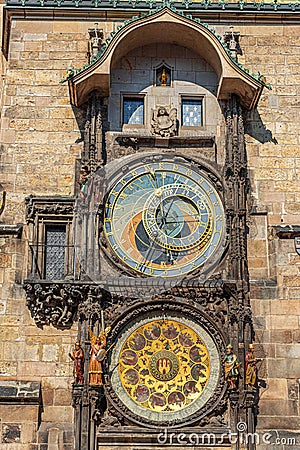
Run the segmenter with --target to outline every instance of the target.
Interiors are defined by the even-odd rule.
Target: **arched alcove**
[[[232,93],[238,94],[245,106],[250,109],[255,106],[263,88],[263,84],[244,71],[231,59],[214,33],[202,24],[167,8],[163,9],[154,14],[132,21],[119,29],[98,61],[69,80],[71,97],[72,102],[76,105],[83,103],[91,90],[97,89],[102,96],[110,96],[110,73],[116,62],[133,49],[156,43],[163,45],[169,44],[182,46],[192,50],[213,67],[218,79],[217,99],[228,99]]]
[[[124,105],[129,97],[138,104],[139,100],[144,104],[144,122],[138,123],[139,116],[135,122],[140,132],[143,124],[145,133],[149,135],[152,111],[160,105],[176,109],[181,130],[180,134],[185,135],[182,125],[186,125],[186,134],[188,134],[189,119],[193,120],[192,126],[205,127],[206,133],[215,134],[218,121],[220,119],[221,113],[217,98],[218,84],[218,76],[212,66],[195,52],[183,46],[171,43],[151,44],[135,48],[117,60],[115,59],[110,74],[109,122],[112,130],[121,131],[123,123],[128,123],[124,120]],[[198,100],[201,110],[201,116],[187,117],[187,122],[183,122],[184,107],[188,109],[187,103],[196,105]],[[157,83],[157,68],[168,67],[170,78],[169,83],[163,84]]]

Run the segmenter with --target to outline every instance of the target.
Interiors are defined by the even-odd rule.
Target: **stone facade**
[[[5,208],[0,219],[0,355],[0,390],[1,448],[27,450],[69,450],[74,446],[74,409],[72,405],[72,378],[73,364],[68,355],[77,337],[78,321],[66,329],[44,325],[37,327],[26,304],[26,297],[23,285],[31,269],[32,224],[25,216],[25,196],[74,198],[79,189],[79,167],[84,148],[84,134],[86,115],[86,103],[71,106],[68,82],[60,83],[69,67],[81,67],[88,62],[89,30],[98,21],[106,39],[129,15],[116,7],[105,17],[103,11],[92,10],[83,20],[76,13],[76,8],[63,17],[31,14],[25,20],[19,9],[11,7],[11,24],[3,19],[5,40],[3,44],[1,91],[1,151],[0,158],[1,184],[6,192]],[[274,448],[295,450],[300,444],[299,427],[300,287],[299,267],[300,257],[295,250],[294,237],[299,236],[300,206],[300,185],[298,177],[300,164],[298,121],[299,117],[300,71],[299,65],[300,31],[297,11],[290,11],[284,23],[279,12],[260,20],[244,13],[242,22],[234,13],[220,12],[218,21],[213,13],[203,10],[195,14],[215,28],[215,34],[223,36],[232,24],[240,33],[238,60],[252,72],[262,72],[273,90],[264,89],[257,107],[244,114],[246,149],[250,183],[247,204],[247,248],[252,316],[255,333],[255,353],[264,360],[259,364],[260,396],[256,430],[261,434],[278,429],[280,440]],[[144,139],[151,137],[150,126],[151,110],[160,104],[176,108],[180,117],[180,95],[205,95],[205,121],[197,136],[214,139],[213,144],[204,144],[205,160],[224,166],[225,162],[225,121],[217,99],[218,80],[213,68],[193,51],[180,44],[180,36],[175,44],[154,41],[151,45],[140,44],[137,36],[135,48],[113,63],[111,74],[111,96],[108,101],[107,162],[127,155],[145,151],[130,145],[119,147],[116,143],[117,136],[142,134]],[[137,93],[147,95],[147,110],[144,129],[122,125],[122,95]],[[152,86],[153,68],[163,61],[173,68],[174,85],[170,88]],[[24,384],[33,397],[14,394],[17,383]],[[5,226],[23,224],[21,236],[14,235]],[[196,158],[200,148],[191,148],[189,154]],[[192,134],[187,128],[180,136],[183,140]],[[289,447],[283,446],[292,438],[298,441]],[[113,449],[108,440],[101,448]],[[267,449],[269,445],[260,442],[259,449]],[[132,449],[136,447],[124,444],[124,448]]]

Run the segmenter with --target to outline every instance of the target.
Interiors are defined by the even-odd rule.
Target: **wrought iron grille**
[[[57,226],[46,227],[45,264],[45,271],[44,269],[46,279],[59,280],[64,279],[65,273],[65,258],[66,236],[66,230],[65,226],[57,225]]]

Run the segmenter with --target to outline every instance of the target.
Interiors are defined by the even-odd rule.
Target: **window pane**
[[[143,124],[144,122],[144,99],[138,98],[124,98],[123,103],[123,123],[126,124]]]
[[[182,125],[185,126],[202,126],[202,100],[198,99],[191,100],[187,100],[183,99],[182,102]]]
[[[46,235],[45,258],[45,279],[59,280],[64,279],[65,265],[65,256],[66,234],[66,230],[65,226],[50,226],[46,228]]]

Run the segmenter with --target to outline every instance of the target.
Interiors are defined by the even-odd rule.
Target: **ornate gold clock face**
[[[199,412],[212,397],[219,382],[220,370],[220,361],[217,348],[212,338],[204,328],[193,319],[170,312],[165,319],[159,312],[133,322],[129,323],[119,336],[111,354],[109,366],[111,375],[111,383],[115,392],[129,413],[138,417],[147,424],[166,423],[174,420],[183,421]]]
[[[222,203],[216,190],[205,176],[187,165],[166,161],[165,162],[137,165],[118,180],[109,195],[105,207],[104,231],[113,251],[124,264],[143,275],[158,277],[178,277],[199,268],[210,261],[220,248],[224,237],[224,213]]]
[[[183,409],[195,401],[202,393],[206,386],[210,373],[210,358],[206,345],[198,334],[186,325],[174,320],[154,320],[141,326],[128,337],[121,350],[119,368],[120,378],[123,386],[130,398],[139,405],[152,411],[167,412]]]

